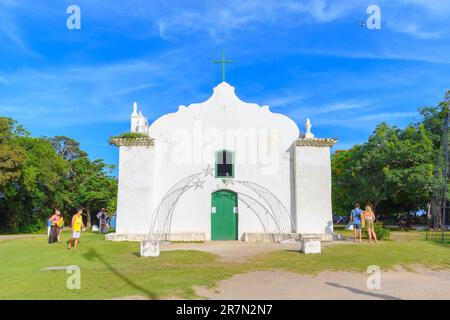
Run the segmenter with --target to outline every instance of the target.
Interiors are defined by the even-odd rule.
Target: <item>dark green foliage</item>
[[[445,100],[436,107],[429,107],[421,109],[422,121],[410,125],[403,129],[383,123],[379,124],[365,144],[355,146],[349,150],[338,151],[333,155],[332,162],[333,188],[333,212],[340,214],[348,214],[355,202],[359,202],[363,205],[370,204],[375,210],[380,209],[376,214],[383,215],[401,212],[411,212],[421,209],[427,209],[437,189],[441,188],[444,179],[438,173],[442,171],[442,162],[441,141],[443,120],[447,113],[450,94],[447,94]]]
[[[375,222],[377,223],[374,223],[374,230],[378,240],[388,240],[390,237],[390,230],[387,228],[383,227],[383,223],[379,222]]]
[[[126,132],[128,133],[124,133],[118,136],[114,136],[110,138],[112,139],[133,139],[144,138],[148,138],[148,136],[144,134],[135,132]]]
[[[104,206],[114,205],[117,189],[117,180],[109,175],[111,166],[107,165],[101,160],[90,161],[86,153],[80,150],[78,142],[66,137],[42,138],[34,138],[14,121],[8,118],[0,118],[0,231],[7,232],[35,232],[45,227],[46,221],[51,214],[54,208],[59,208],[68,222],[76,207],[83,207],[88,211],[97,210]],[[116,208],[110,208],[112,212]]]

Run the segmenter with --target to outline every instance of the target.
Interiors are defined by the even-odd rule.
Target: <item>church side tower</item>
[[[294,158],[295,164],[294,168],[295,172],[295,188],[297,233],[304,235],[313,234],[322,236],[324,240],[331,240],[333,229],[332,213],[331,190],[331,168],[330,149],[337,141],[334,139],[321,139],[315,138],[311,131],[311,123],[309,118],[306,123],[306,132],[303,137],[296,141]]]
[[[150,229],[152,213],[154,209],[153,196],[155,187],[154,183],[155,171],[155,151],[154,140],[150,137],[145,136],[141,137],[121,137],[112,139],[111,143],[119,147],[119,179],[117,209],[117,224],[116,233],[119,237],[115,239],[120,241],[120,235],[128,235],[127,240],[130,240],[130,235],[140,237],[144,237],[148,236]],[[137,103],[134,103],[131,118],[131,132],[147,134],[148,130],[148,124],[142,113],[137,111]]]

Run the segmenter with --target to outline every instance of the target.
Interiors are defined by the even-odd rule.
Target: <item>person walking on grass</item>
[[[357,236],[359,236],[359,240],[360,244],[362,242],[361,225],[361,216],[363,211],[360,208],[360,204],[356,203],[354,208],[351,212],[350,218],[353,225],[354,237],[354,242],[357,242]]]
[[[69,240],[68,249],[72,249],[71,248],[73,244],[74,250],[78,250],[78,244],[81,234],[82,229],[84,229],[84,226],[82,218],[82,212],[83,210],[84,209],[80,208],[76,211],[78,212],[73,216],[72,221],[72,238],[73,239]]]
[[[377,237],[374,229],[375,215],[372,209],[368,204],[365,208],[364,214],[365,218],[365,224],[369,239],[369,243],[373,242],[372,241],[372,237],[374,240],[376,244],[377,242]]]

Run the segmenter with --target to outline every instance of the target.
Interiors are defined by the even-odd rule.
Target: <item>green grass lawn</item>
[[[448,245],[416,238],[407,240],[380,241],[378,244],[356,244],[340,245],[324,248],[321,255],[304,256],[292,251],[280,251],[267,254],[257,260],[257,264],[264,268],[279,269],[283,269],[295,272],[315,274],[324,271],[355,271],[365,272],[368,266],[373,265],[377,265],[383,270],[387,270],[397,266],[405,267],[406,269],[413,270],[412,267],[420,265],[439,270],[450,268],[450,248]]]
[[[448,244],[442,244],[431,241],[425,242],[423,233],[413,232],[404,237],[393,237],[394,240],[382,242],[377,245],[361,244],[343,244],[324,248],[322,255],[306,256],[294,251],[281,251],[257,256],[245,263],[224,263],[217,261],[216,256],[208,253],[196,251],[177,251],[163,252],[159,258],[139,258],[139,243],[118,242],[108,242],[103,240],[104,236],[91,233],[83,233],[79,251],[67,250],[63,244],[48,245],[44,237],[5,241],[0,242],[0,299],[104,299],[134,295],[140,295],[155,299],[167,296],[178,296],[186,298],[195,298],[192,287],[197,285],[211,287],[221,280],[236,274],[250,271],[261,270],[283,269],[301,273],[316,273],[327,270],[365,271],[368,266],[374,264],[379,265],[383,270],[399,265],[406,266],[421,265],[437,268],[450,268],[450,253]],[[41,271],[44,267],[78,265],[81,269],[81,290],[66,290],[66,280],[68,276],[65,271]],[[62,237],[67,240],[70,234],[66,233]]]

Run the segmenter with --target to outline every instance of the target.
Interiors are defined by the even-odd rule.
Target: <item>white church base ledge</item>
[[[256,242],[269,243],[273,243],[291,240],[297,240],[298,242],[299,236],[299,235],[295,233],[256,233],[246,232],[242,235],[241,240],[245,242]]]
[[[160,238],[164,240],[176,242],[206,242],[206,237],[205,233],[191,233],[187,232],[185,233],[174,233],[170,234],[169,239]],[[110,233],[104,238],[108,241],[114,241],[119,242],[123,241],[140,242],[145,241],[149,239],[149,234],[124,234]]]
[[[306,238],[312,238],[317,237],[322,242],[330,242],[334,240],[336,240],[334,232],[333,234],[326,233],[322,234],[317,234],[307,233],[309,234],[303,233],[305,234],[300,234],[300,240],[302,240]]]
[[[304,254],[320,254],[321,252],[321,242],[320,237],[316,236],[306,236],[308,237],[303,237],[301,244],[301,249],[300,251]]]
[[[284,242],[288,243],[291,240],[300,241],[306,237],[317,237],[320,241],[325,242],[332,242],[335,238],[334,234],[308,234],[286,233],[253,233],[245,232],[240,240],[247,242],[252,242],[273,243]]]
[[[245,232],[242,236],[240,240],[246,242],[275,243],[281,242],[300,241],[306,237],[318,237],[323,242],[329,242],[337,239],[336,234],[308,234],[286,233],[251,233]],[[172,233],[166,241],[177,242],[204,242],[208,241],[205,233],[191,233],[188,232],[184,233]],[[105,240],[119,242],[123,241],[138,242],[149,240],[148,234],[124,234],[110,233],[105,236]]]
[[[159,257],[160,255],[160,250],[159,241],[155,241],[145,240],[146,241],[141,241],[140,252],[141,257]]]

